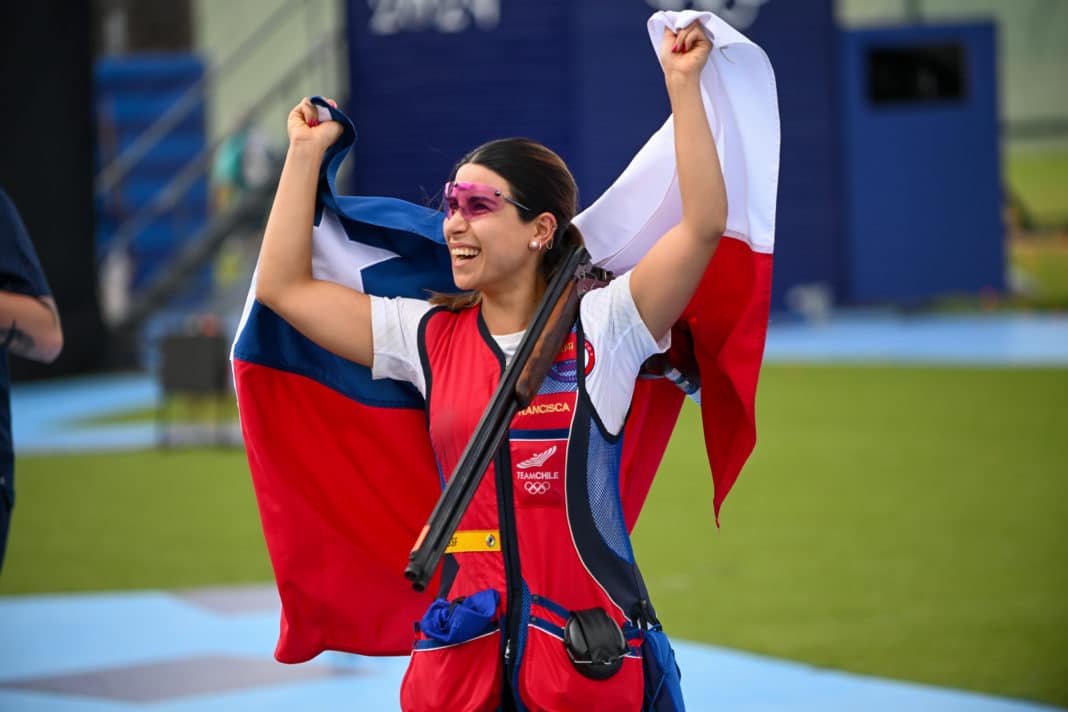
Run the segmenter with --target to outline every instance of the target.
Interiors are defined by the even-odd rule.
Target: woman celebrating
[[[682,217],[630,271],[583,298],[576,323],[535,399],[512,420],[507,443],[495,456],[446,554],[439,601],[423,617],[400,698],[407,710],[626,710],[671,708],[681,700],[654,699],[661,677],[676,675],[655,660],[650,647],[662,634],[634,559],[619,501],[620,438],[639,368],[647,358],[668,348],[670,329],[687,305],[717,246],[727,215],[726,194],[715,146],[701,99],[699,77],[712,45],[696,23],[676,33],[665,31],[659,51],[673,114]],[[317,109],[306,98],[288,117],[290,145],[261,250],[256,297],[316,343],[341,356],[371,368],[374,377],[410,381],[426,398],[430,437],[441,473],[452,471],[568,247],[583,240],[571,221],[577,211],[577,191],[571,173],[556,154],[531,140],[507,139],[486,143],[461,159],[445,187],[444,237],[451,254],[454,281],[463,294],[426,300],[377,298],[312,276],[310,236],[321,160],[341,131],[334,122],[319,123]]]

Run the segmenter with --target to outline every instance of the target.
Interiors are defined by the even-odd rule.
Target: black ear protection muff
[[[601,607],[572,612],[564,628],[564,643],[570,659],[577,670],[586,677],[597,680],[604,680],[615,674],[621,667],[628,648],[623,632],[613,619]]]

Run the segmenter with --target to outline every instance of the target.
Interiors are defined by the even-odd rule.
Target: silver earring
[[[528,246],[531,251],[538,251],[541,247],[540,243],[536,240],[531,240],[528,244]]]

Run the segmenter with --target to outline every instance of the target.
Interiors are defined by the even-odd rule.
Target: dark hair
[[[582,235],[572,221],[578,210],[578,189],[573,177],[563,160],[554,152],[540,143],[524,138],[506,138],[488,142],[474,149],[459,160],[453,168],[449,180],[454,180],[460,167],[469,163],[483,166],[502,176],[507,182],[513,198],[531,210],[517,209],[521,219],[528,223],[544,212],[553,213],[558,227],[552,239],[552,248],[544,251],[541,264],[541,272],[547,283],[552,279],[572,245],[583,243]],[[477,291],[458,294],[434,294],[430,302],[458,309],[479,304],[481,296]]]

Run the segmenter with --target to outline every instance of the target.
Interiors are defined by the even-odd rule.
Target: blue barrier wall
[[[203,76],[203,60],[187,54],[136,54],[99,59],[94,66],[94,100],[98,131],[98,162],[112,160],[126,149],[196,82]],[[172,132],[155,145],[106,198],[98,201],[96,246],[98,257],[105,254],[114,234],[125,221],[142,209],[206,146],[205,109],[201,104],[183,119]],[[130,253],[134,267],[131,286],[135,291],[145,285],[168,259],[208,221],[208,183],[205,177],[197,179],[175,207],[149,223],[130,243]],[[205,294],[211,284],[211,267],[199,271],[190,293]]]
[[[662,77],[649,43],[645,22],[652,10],[642,1],[618,2],[606,13],[603,3],[550,0],[533,3],[505,0],[491,20],[475,11],[456,11],[459,32],[447,20],[454,12],[424,2],[428,14],[397,12],[403,23],[383,27],[384,6],[403,8],[413,3],[369,3],[364,0],[349,0],[352,112],[360,137],[355,153],[358,168],[354,191],[391,195],[421,202],[438,192],[452,166],[465,152],[486,141],[505,136],[526,136],[542,142],[560,153],[574,173],[586,205],[609,185],[669,113]],[[440,3],[440,7],[455,7],[458,3]]]
[[[845,297],[852,302],[912,302],[951,292],[974,292],[986,289],[1002,290],[1004,283],[1004,257],[998,153],[994,26],[990,24],[869,30],[843,33],[841,69],[845,195],[843,254],[846,262]]]
[[[833,20],[833,6],[831,0],[771,0],[760,8],[760,13],[746,34],[766,51],[776,74],[781,124],[781,147],[772,308],[783,309],[786,294],[797,285],[817,283],[828,287],[834,296],[843,292],[844,270],[840,252],[842,203],[839,190],[840,134],[837,105],[836,67],[838,32]]]
[[[645,21],[656,8],[681,5],[667,0],[624,0],[460,1],[348,0],[352,89],[351,111],[360,133],[353,191],[427,201],[436,194],[455,160],[482,141],[507,135],[525,135],[544,142],[563,156],[575,174],[585,206],[607,187],[670,113],[662,77],[648,40]],[[688,2],[697,9],[732,7],[723,13],[767,51],[777,74],[782,122],[782,153],[773,302],[779,306],[790,286],[816,281],[840,287],[839,206],[836,197],[839,164],[834,84],[837,47],[831,0],[769,0],[763,3]]]

